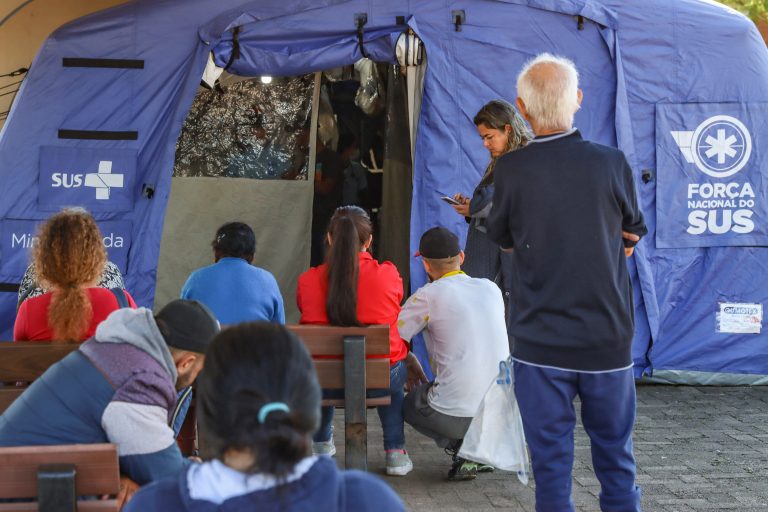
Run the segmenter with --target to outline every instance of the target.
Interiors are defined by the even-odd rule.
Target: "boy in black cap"
[[[117,310],[99,325],[94,336],[45,372],[0,417],[0,446],[43,445],[89,443],[114,443],[118,446],[121,474],[140,485],[177,473],[186,465],[169,424],[169,413],[177,403],[177,391],[192,383],[202,368],[205,349],[219,331],[219,323],[205,306],[196,301],[174,300],[163,308],[155,318],[147,308]]]
[[[447,477],[452,480],[463,480],[475,478],[479,465],[456,456],[462,440],[489,387],[497,374],[499,362],[509,357],[503,300],[499,288],[490,280],[470,277],[460,270],[465,257],[459,246],[459,239],[446,228],[434,227],[423,234],[417,255],[422,257],[423,264],[431,282],[418,290],[406,301],[399,316],[398,327],[401,337],[409,341],[422,330],[436,377],[434,381],[411,389],[404,402],[404,419],[421,433],[434,439],[438,445],[454,453],[454,463]]]

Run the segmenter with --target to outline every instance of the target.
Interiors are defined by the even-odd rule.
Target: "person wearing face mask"
[[[497,244],[488,238],[485,223],[492,206],[494,170],[498,159],[504,155],[527,145],[532,137],[524,121],[512,105],[503,100],[498,99],[491,101],[482,107],[473,119],[484,146],[489,151],[491,159],[481,180],[470,198],[460,193],[455,194],[454,198],[458,203],[452,207],[459,214],[465,217],[469,225],[465,247],[465,260],[461,269],[471,277],[486,278],[495,282],[502,291],[507,305],[510,287],[510,273],[508,268],[510,256],[502,252]]]

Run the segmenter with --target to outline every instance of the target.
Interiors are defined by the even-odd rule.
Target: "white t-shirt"
[[[490,385],[499,372],[499,362],[508,358],[509,348],[505,322],[504,303],[499,289],[491,280],[470,277],[462,272],[452,272],[417,290],[406,302],[399,315],[398,327],[401,338],[408,340],[423,330],[426,345],[436,377],[428,396],[428,402],[432,408],[444,414],[459,417],[473,417]]]

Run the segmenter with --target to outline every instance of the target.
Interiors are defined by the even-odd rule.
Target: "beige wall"
[[[90,13],[123,3],[126,0],[32,0],[28,4],[26,0],[0,0],[0,52],[0,74],[5,74],[21,67],[29,67],[38,50],[48,35],[61,25]],[[0,113],[8,111],[14,94],[0,96]],[[0,78],[0,87],[17,82],[21,77]],[[19,85],[0,89],[0,94],[15,90]],[[2,127],[4,116],[0,115],[0,127]]]

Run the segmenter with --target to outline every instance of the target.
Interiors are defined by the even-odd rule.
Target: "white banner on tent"
[[[720,303],[717,315],[717,331],[721,333],[752,334],[760,334],[762,325],[763,313],[762,304],[738,303]]]

